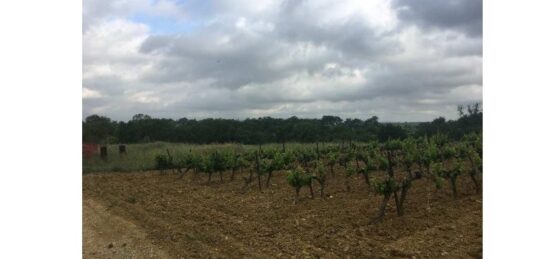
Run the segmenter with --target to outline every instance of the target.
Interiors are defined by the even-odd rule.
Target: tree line
[[[385,141],[389,139],[404,139],[408,137],[431,136],[439,133],[448,135],[451,139],[459,139],[466,134],[473,133],[482,133],[482,112],[480,103],[457,107],[459,116],[458,120],[447,120],[442,117],[437,118],[430,122],[412,123],[379,123],[377,115],[365,120],[357,119],[343,119],[337,116],[326,115],[319,119],[307,119],[294,116],[286,119],[268,117],[250,118],[243,120],[209,118],[200,120],[183,118],[177,120],[162,118],[156,118],[143,114],[135,114],[130,121],[115,121],[105,116],[93,115],[86,117],[83,122],[83,142],[88,142],[105,144],[122,143],[142,143],[156,141],[202,144],[215,143],[234,143],[253,144],[295,142],[305,143],[320,142]]]

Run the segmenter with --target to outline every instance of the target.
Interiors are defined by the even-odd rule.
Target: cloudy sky
[[[456,105],[482,101],[482,0],[361,0],[339,1],[325,0],[305,1],[183,0],[83,0],[83,116],[98,114],[117,120],[129,120],[135,113],[145,113],[154,117],[177,118],[197,118],[214,117],[243,119],[247,117],[319,117],[327,115],[364,119],[376,115],[383,121],[429,121],[440,115],[452,119],[457,117]]]

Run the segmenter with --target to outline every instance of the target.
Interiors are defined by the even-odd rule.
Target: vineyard
[[[428,137],[365,143],[322,143],[303,145],[226,146],[217,148],[203,148],[191,147],[185,150],[168,147],[156,150],[147,161],[154,171],[123,173],[93,173],[84,175],[84,199],[97,202],[109,212],[127,220],[142,230],[153,245],[173,257],[310,257],[463,257],[481,257],[482,138],[477,134],[466,135],[458,142],[440,134]],[[92,249],[84,245],[84,255],[125,251],[110,248]]]

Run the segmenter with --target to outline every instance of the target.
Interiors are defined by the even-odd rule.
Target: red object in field
[[[96,153],[97,153],[99,145],[94,143],[83,143],[83,156],[85,159],[89,159]]]

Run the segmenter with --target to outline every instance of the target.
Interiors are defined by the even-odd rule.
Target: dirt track
[[[482,196],[476,194],[471,183],[466,176],[459,177],[459,199],[454,201],[449,194],[448,185],[436,193],[433,183],[426,180],[415,181],[405,205],[406,215],[397,218],[393,204],[389,208],[385,221],[376,225],[367,225],[368,219],[375,214],[381,198],[368,191],[361,178],[354,179],[351,192],[345,192],[343,177],[329,178],[326,193],[332,197],[325,200],[319,199],[319,193],[313,200],[309,198],[309,191],[303,190],[298,205],[292,205],[293,189],[285,182],[282,172],[275,176],[272,186],[260,193],[256,185],[250,187],[244,194],[239,191],[242,185],[241,175],[235,181],[220,183],[216,176],[210,185],[204,184],[206,177],[193,181],[189,175],[180,180],[174,175],[161,175],[156,172],[141,173],[111,173],[85,175],[83,181],[84,207],[84,258],[270,258],[274,257],[319,258],[479,258],[482,252]]]
[[[90,199],[85,199],[83,202],[84,213],[83,228],[84,241],[83,248],[84,257],[111,258],[163,258],[170,257],[163,251],[154,245],[148,240],[144,231],[134,224],[120,217],[110,213],[100,204]]]

